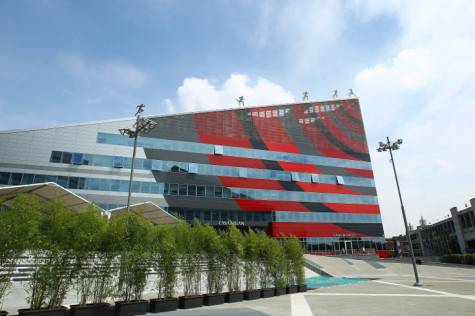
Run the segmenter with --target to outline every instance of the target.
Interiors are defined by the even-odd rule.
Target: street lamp
[[[412,246],[412,242],[410,238],[408,226],[404,207],[401,194],[395,165],[392,151],[400,149],[400,145],[403,143],[402,139],[399,139],[395,142],[391,142],[388,136],[386,143],[382,142],[379,142],[379,147],[376,151],[381,152],[389,150],[392,165],[396,182],[403,218],[406,232],[406,236],[409,246],[412,263],[416,281],[413,286],[421,286],[423,285],[419,282],[419,278],[417,270],[416,263]]]
[[[127,212],[130,212],[130,207],[131,191],[134,172],[134,167],[136,154],[137,140],[141,134],[145,134],[151,131],[155,127],[157,123],[149,119],[143,118],[139,115],[144,111],[145,105],[141,104],[136,107],[137,109],[136,114],[135,112],[136,121],[134,125],[134,129],[125,128],[119,129],[120,134],[129,136],[130,138],[134,138],[133,152],[131,166],[128,190],[127,208]]]

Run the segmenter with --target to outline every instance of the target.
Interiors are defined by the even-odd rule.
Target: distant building
[[[410,231],[410,236],[413,246],[415,256],[440,256],[452,253],[475,253],[475,198],[470,199],[470,205],[459,211],[456,206],[451,209],[449,217],[433,224],[426,224],[426,222],[421,220],[424,224],[417,227],[417,229]],[[402,235],[387,239],[388,250],[396,256],[407,256],[409,248],[405,236]]]

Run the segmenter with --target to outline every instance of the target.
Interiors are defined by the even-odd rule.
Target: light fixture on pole
[[[411,258],[412,263],[416,281],[413,286],[422,286],[419,279],[414,253],[412,246],[412,242],[410,237],[408,225],[400,189],[392,151],[400,149],[400,145],[403,143],[402,139],[399,139],[395,142],[391,142],[388,136],[386,143],[382,142],[379,142],[379,147],[376,151],[381,152],[389,150],[392,165],[397,187],[404,223],[406,232],[406,236],[409,247]]]
[[[136,121],[134,124],[134,129],[125,128],[119,129],[120,135],[125,135],[129,137],[134,139],[133,150],[128,190],[127,207],[127,212],[131,211],[130,210],[131,191],[134,172],[134,168],[136,153],[137,142],[138,136],[148,133],[158,124],[150,119],[140,117],[140,114],[144,111],[145,105],[141,104],[136,107],[138,111],[135,113]]]

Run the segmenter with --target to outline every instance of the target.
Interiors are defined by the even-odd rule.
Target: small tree
[[[201,280],[201,254],[200,243],[195,233],[199,229],[200,225],[196,220],[193,227],[192,227],[181,219],[176,226],[176,238],[179,256],[180,269],[184,293],[185,296],[200,294]]]
[[[151,263],[157,273],[157,281],[156,286],[158,293],[157,298],[170,298],[175,296],[175,288],[177,280],[177,267],[178,257],[176,241],[173,227],[166,225],[159,225],[154,228],[152,243]]]
[[[221,237],[211,225],[201,226],[200,241],[205,258],[207,267],[206,273],[207,281],[207,293],[221,293],[224,285],[225,247]]]

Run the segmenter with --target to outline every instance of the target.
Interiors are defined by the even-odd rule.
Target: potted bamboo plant
[[[115,302],[115,316],[128,316],[144,314],[148,311],[148,301],[141,298],[146,284],[148,263],[153,225],[142,217],[133,213],[125,213],[111,219],[111,231],[115,237],[114,238],[117,253],[119,253],[119,276],[117,286],[117,297],[122,300]]]
[[[157,274],[156,284],[157,294],[157,298],[150,300],[150,312],[158,313],[176,310],[178,306],[178,300],[175,296],[175,289],[177,281],[177,269],[176,265],[178,260],[178,256],[174,230],[171,226],[165,225],[160,225],[154,228],[152,243],[151,265],[155,270]]]
[[[297,238],[290,237],[285,238],[283,243],[285,260],[286,260],[287,282],[287,293],[290,294],[295,293],[299,291],[299,284],[304,284],[304,266],[303,251],[300,243]]]
[[[225,295],[222,291],[224,286],[224,262],[225,250],[222,238],[221,237],[214,228],[209,225],[201,226],[201,231],[199,235],[199,238],[206,262],[206,266],[207,294],[204,295],[204,305],[214,305],[223,304],[225,301]]]
[[[258,268],[259,270],[258,260],[260,245],[259,247],[260,239],[257,233],[252,230],[246,233],[244,243],[244,253],[243,257],[244,261],[244,268],[245,284],[244,299],[248,300],[252,300],[260,298],[261,294],[260,289],[257,289],[258,277]]]
[[[183,287],[183,294],[185,295],[179,297],[179,308],[184,309],[200,307],[203,305],[203,295],[201,295],[201,265],[202,255],[198,238],[196,238],[195,232],[199,229],[200,225],[199,221],[195,221],[192,227],[182,220],[176,225],[177,243],[179,251],[179,255],[180,269]]]
[[[108,219],[103,215],[99,209],[92,205],[83,211],[74,213],[74,220],[76,229],[73,236],[74,240],[74,259],[76,267],[78,271],[75,279],[75,283],[79,299],[79,304],[70,305],[70,316],[85,316],[106,315],[111,305],[103,301],[111,294],[111,289],[110,285],[114,269],[112,265],[113,259],[110,255],[106,246],[108,242],[106,238],[108,226]]]
[[[225,279],[228,292],[225,293],[225,302],[230,303],[242,301],[244,297],[244,293],[241,290],[241,264],[243,259],[244,251],[243,245],[244,243],[244,238],[241,232],[233,225],[231,225],[228,230],[221,234],[221,238],[224,244],[224,251],[223,255]]]

